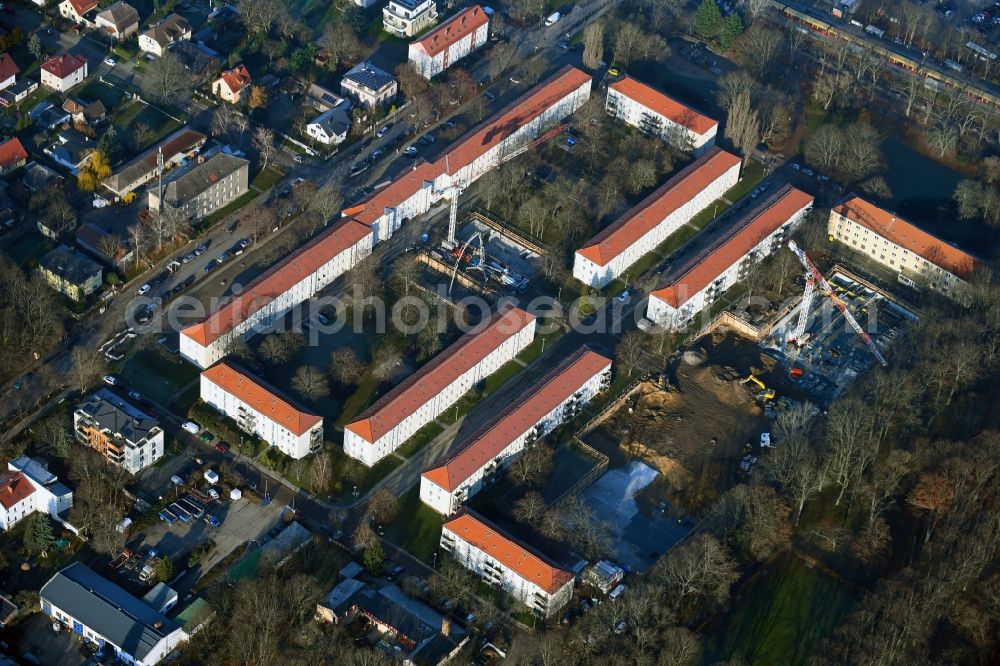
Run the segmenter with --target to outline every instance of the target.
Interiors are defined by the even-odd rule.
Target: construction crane
[[[887,367],[887,362],[875,345],[872,339],[864,330],[847,308],[844,302],[831,287],[822,274],[802,249],[798,247],[794,240],[790,240],[788,244],[789,249],[797,256],[807,273],[807,279],[803,302],[800,307],[799,320],[797,325],[794,339],[797,344],[804,334],[805,323],[815,290],[818,286],[821,293],[829,297],[836,307],[844,316],[846,320],[854,330],[864,341],[867,346],[882,366]]]
[[[452,178],[448,154],[445,156],[446,164],[446,174],[449,178],[450,184],[437,192],[442,198],[449,199],[450,204],[448,233],[446,243],[449,248],[455,247],[456,243],[458,208],[458,198],[468,185],[489,170],[496,168],[568,129],[571,124],[562,124],[549,130],[532,140],[502,155],[493,163],[479,169],[476,173],[460,179]]]
[[[466,256],[471,269],[477,269],[485,273],[486,257],[485,244],[481,234],[477,231],[460,247],[456,246],[452,253],[456,260],[451,276],[448,290],[448,294],[450,295],[461,263]],[[467,254],[470,245],[478,239],[478,249],[473,249],[472,254]]]

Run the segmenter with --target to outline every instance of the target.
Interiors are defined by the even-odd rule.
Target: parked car
[[[245,249],[251,245],[253,241],[252,238],[248,237],[243,239],[239,243],[241,247]]]
[[[207,494],[214,500],[218,500],[220,496],[217,490],[213,488],[209,488],[211,489],[208,489]]]
[[[104,63],[111,67],[114,67],[117,63],[116,59],[112,57],[109,56],[104,59]]]
[[[107,384],[113,386],[117,385],[118,381],[114,376],[110,375],[105,375],[102,380]]]
[[[376,136],[379,138],[383,137],[388,132],[391,127],[391,125],[387,124],[382,127],[376,132]]]
[[[181,428],[186,431],[193,434],[197,434],[201,429],[200,425],[193,421],[188,421],[182,424]],[[196,457],[196,463],[198,460]]]
[[[200,434],[199,437],[201,440],[207,443],[214,441],[215,437],[211,432],[205,431]]]
[[[196,248],[194,252],[195,256],[200,256],[206,252],[208,248],[208,244],[204,243]]]
[[[143,295],[149,292],[151,288],[150,284],[146,283],[142,285],[141,285],[137,292],[139,296],[140,295]]]
[[[128,397],[133,399],[136,400],[140,400],[142,399],[142,395],[138,392],[134,390],[132,390],[128,392]]]
[[[229,444],[225,442],[220,442],[215,445],[215,449],[219,452],[224,454],[229,452],[230,448]]]
[[[189,263],[195,259],[197,255],[194,253],[190,253],[182,258],[182,263],[185,264]]]
[[[300,164],[305,162],[303,161],[305,161],[303,156],[298,154],[293,157],[293,161]]]
[[[485,97],[491,102],[496,100],[497,98],[497,94],[490,90],[488,90],[484,92],[484,97]]]
[[[404,155],[411,157],[417,156],[418,151],[417,147],[413,146],[408,146],[404,151]]]

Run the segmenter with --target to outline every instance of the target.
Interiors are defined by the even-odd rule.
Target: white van
[[[192,434],[198,434],[201,429],[200,425],[192,421],[188,421],[181,425],[182,429]]]
[[[609,598],[616,599],[622,595],[626,588],[626,585],[623,583],[615,587],[609,594]]]

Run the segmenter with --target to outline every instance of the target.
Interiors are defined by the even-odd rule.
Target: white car
[[[117,385],[118,381],[114,376],[110,375],[103,376],[103,381],[107,384],[111,386]]]
[[[217,490],[213,488],[209,488],[211,489],[208,489],[207,494],[214,500],[218,500],[220,496]]]
[[[182,429],[192,434],[198,434],[201,429],[200,425],[192,421],[188,421],[181,425]]]
[[[148,284],[143,284],[138,290],[138,295],[143,295],[149,292],[151,288],[149,284],[147,283]]]
[[[112,57],[109,56],[104,59],[104,63],[111,67],[114,67],[117,63],[116,59]]]

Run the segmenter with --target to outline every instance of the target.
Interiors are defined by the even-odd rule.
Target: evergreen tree
[[[722,27],[721,33],[719,40],[720,47],[724,50],[728,50],[736,39],[743,31],[743,24],[739,15],[735,11],[725,18]]]
[[[34,513],[26,521],[24,536],[24,544],[27,551],[32,555],[36,555],[47,550],[54,540],[52,529],[48,518],[45,514],[39,513]]]
[[[723,18],[715,0],[703,0],[694,16],[694,29],[696,34],[701,37],[709,40],[718,34]]]
[[[384,570],[384,553],[380,543],[376,538],[365,548],[363,559],[364,566],[374,575],[378,575]]]

